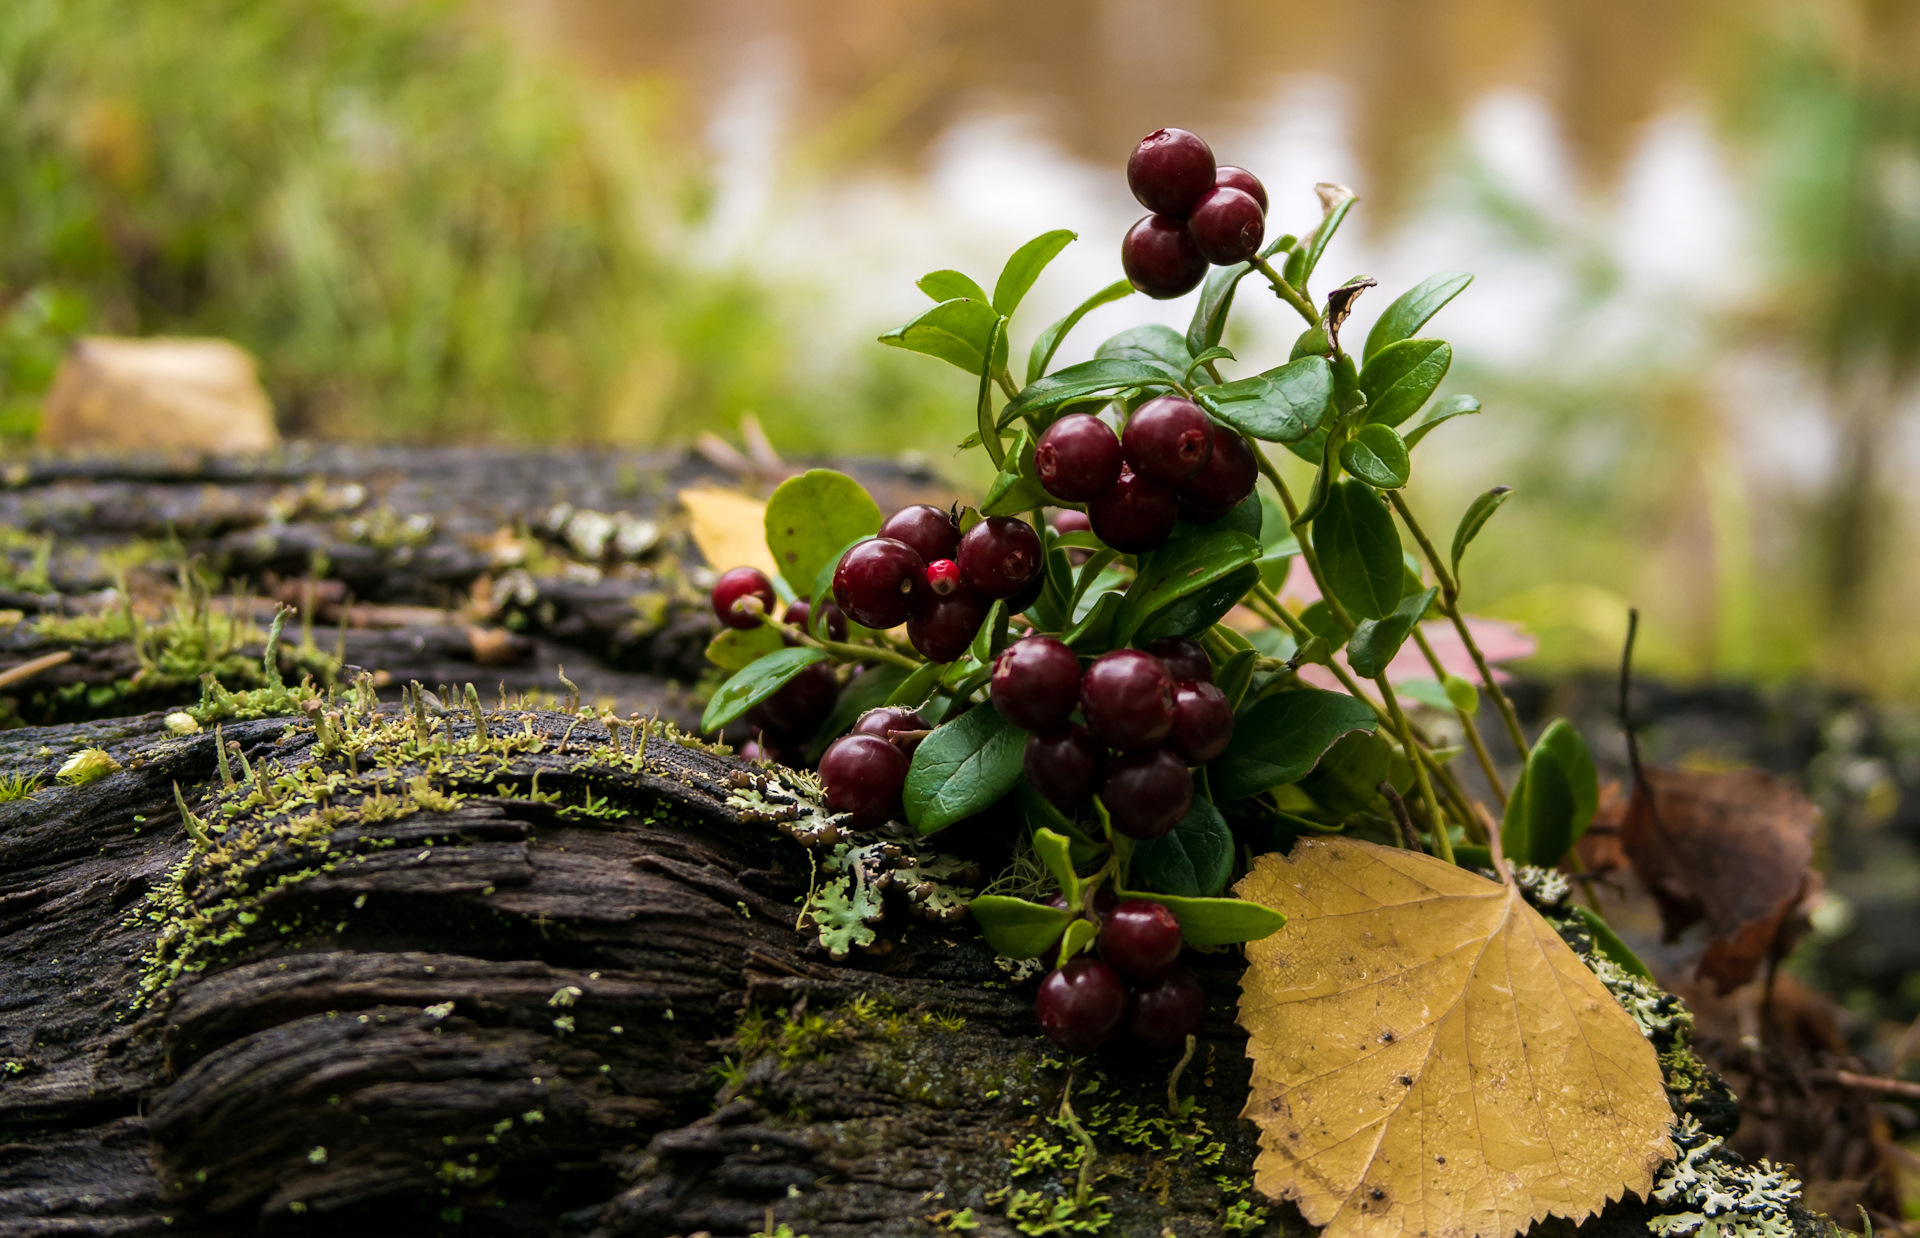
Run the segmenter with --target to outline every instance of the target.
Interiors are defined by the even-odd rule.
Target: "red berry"
[[[1166,835],[1185,817],[1192,804],[1192,779],[1184,761],[1163,747],[1125,754],[1114,761],[1101,784],[1100,797],[1108,811],[1114,828],[1134,839],[1144,840]]]
[[[1155,214],[1144,217],[1129,229],[1123,240],[1121,259],[1124,273],[1135,288],[1154,299],[1171,299],[1192,291],[1204,278],[1209,265],[1187,232],[1184,222],[1171,216]]]
[[[991,602],[974,591],[963,586],[945,596],[925,595],[916,605],[907,623],[908,638],[915,649],[933,662],[950,662],[965,654],[991,608]]]
[[[899,732],[916,732],[929,730],[930,726],[918,712],[901,706],[891,706],[871,710],[861,715],[850,730],[850,734],[872,735],[885,739],[899,747],[910,757],[921,741],[921,737],[904,738]]]
[[[1093,918],[1096,924],[1104,923],[1105,918],[1120,902],[1110,887],[1103,885],[1095,891],[1093,902]],[[1070,908],[1062,892],[1056,891],[1045,900],[1046,905],[1059,909],[1072,910],[1078,913],[1083,909],[1077,905]]]
[[[757,762],[769,759],[765,748],[758,740],[748,740],[738,748],[738,754],[741,760],[749,762]]]
[[[1123,468],[1120,478],[1109,492],[1088,504],[1088,514],[1092,530],[1106,545],[1122,553],[1139,554],[1159,547],[1170,537],[1178,519],[1179,507],[1175,491],[1170,486],[1138,475],[1130,469]]]
[[[899,509],[883,522],[876,536],[898,540],[913,548],[925,562],[954,558],[959,541],[960,530],[949,512],[927,504],[916,504]]]
[[[1148,647],[1148,652],[1161,659],[1176,684],[1186,681],[1193,681],[1211,683],[1213,679],[1213,667],[1207,653],[1197,641],[1185,636],[1170,636],[1152,642]]]
[[[987,517],[967,531],[960,541],[956,558],[965,584],[987,599],[1011,598],[1020,593],[1040,571],[1042,551],[1039,537],[1031,525],[1014,517]]]
[[[833,596],[848,616],[865,627],[884,630],[906,622],[917,596],[924,593],[925,560],[902,541],[876,536],[856,544],[844,554],[834,574]]]
[[[1252,448],[1239,432],[1228,427],[1215,425],[1212,429],[1212,447],[1209,459],[1199,470],[1179,483],[1178,493],[1183,515],[1197,523],[1203,523],[1220,518],[1254,492],[1259,469]]]
[[[753,567],[736,567],[722,574],[712,589],[711,602],[716,615],[722,623],[731,628],[746,630],[760,626],[763,615],[771,614],[776,606],[776,598],[771,582],[763,572]],[[757,611],[742,603],[749,597],[758,599],[761,607]]]
[[[1057,512],[1051,519],[1051,524],[1059,534],[1090,531],[1092,527],[1091,522],[1086,513],[1076,510],[1069,509]]]
[[[909,766],[908,758],[897,746],[877,736],[851,733],[834,741],[820,758],[819,773],[830,808],[853,815],[856,825],[873,826],[896,814]]]
[[[1030,608],[1039,598],[1044,590],[1046,582],[1044,571],[1035,574],[1020,592],[1005,601],[1007,613],[1011,616],[1021,614]]]
[[[1129,899],[1119,903],[1106,918],[1098,939],[1100,953],[1105,960],[1130,981],[1148,981],[1163,978],[1176,967],[1182,948],[1181,927],[1177,917],[1162,904],[1144,899]]]
[[[1118,478],[1122,462],[1120,441],[1101,419],[1088,414],[1069,414],[1054,422],[1039,438],[1034,451],[1035,474],[1049,495],[1062,502],[1086,502],[1107,492]]]
[[[1017,727],[1040,735],[1055,732],[1065,725],[1079,701],[1081,670],[1077,656],[1068,645],[1048,635],[1030,636],[1006,647],[995,661],[990,682],[990,698],[1002,717]]]
[[[1127,992],[1116,973],[1103,961],[1081,954],[1046,976],[1036,998],[1036,1013],[1043,1031],[1054,1043],[1072,1053],[1087,1053],[1099,1049],[1119,1025],[1127,1010]]]
[[[1247,261],[1258,252],[1264,235],[1264,212],[1258,201],[1251,195],[1232,187],[1215,187],[1203,196],[1193,209],[1188,220],[1188,230],[1196,248],[1209,262],[1219,266]]]
[[[1094,741],[1084,727],[1072,726],[1050,735],[1032,735],[1027,742],[1023,759],[1024,772],[1035,791],[1051,802],[1064,807],[1078,803],[1092,793],[1098,783],[1105,755],[1104,749]]]
[[[1147,1049],[1161,1053],[1183,1051],[1187,1036],[1199,1036],[1205,1013],[1205,997],[1197,980],[1188,969],[1178,968],[1165,978],[1135,987],[1127,1019],[1127,1028],[1130,1038]]]
[[[1233,709],[1224,693],[1211,683],[1189,681],[1177,684],[1175,692],[1175,719],[1165,745],[1191,765],[1203,765],[1219,756],[1226,748],[1232,737],[1234,725]]]
[[[1153,212],[1183,217],[1215,183],[1216,167],[1214,157],[1207,143],[1191,132],[1176,128],[1161,128],[1143,138],[1129,157],[1127,171],[1128,185],[1138,201]]]
[[[811,736],[831,712],[838,696],[839,687],[830,662],[809,663],[757,707],[769,731],[798,740]]]
[[[951,559],[939,559],[929,563],[926,572],[926,582],[930,590],[937,596],[947,596],[962,586],[961,572],[957,563]]]
[[[1096,739],[1117,749],[1152,749],[1166,737],[1174,721],[1174,683],[1161,660],[1140,650],[1124,649],[1108,653],[1094,660],[1084,673],[1080,687],[1081,705],[1089,730]]]
[[[824,627],[827,638],[836,641],[844,640],[848,632],[846,615],[830,597],[824,604]],[[808,600],[800,599],[789,604],[781,619],[787,624],[810,632],[811,606]]]
[[[1264,214],[1269,208],[1269,201],[1263,183],[1246,169],[1233,165],[1217,165],[1214,182],[1216,187],[1230,187],[1246,193],[1253,197]]]
[[[1161,396],[1142,404],[1128,419],[1121,441],[1126,462],[1135,474],[1174,486],[1195,474],[1210,460],[1214,436],[1212,423],[1196,403],[1174,396]]]

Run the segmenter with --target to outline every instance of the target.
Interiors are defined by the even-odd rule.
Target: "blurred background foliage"
[[[1915,364],[1920,334],[1920,9],[1904,0],[1362,0],[1339,6],[1257,0],[962,0],[930,7],[871,0],[730,0],[700,7],[607,0],[15,0],[0,8],[0,440],[30,442],[41,395],[68,340],[84,332],[227,335],[255,351],[289,436],[431,442],[679,443],[754,411],[786,453],[915,451],[959,482],[980,480],[953,447],[973,420],[965,376],[871,342],[918,307],[913,277],[952,264],[986,281],[1014,244],[1053,225],[1082,232],[1015,322],[1015,345],[1117,271],[1117,238],[1135,213],[1119,171],[1132,140],[1163,122],[1197,128],[1274,189],[1274,229],[1310,227],[1314,180],[1353,183],[1367,199],[1329,256],[1328,277],[1368,271],[1392,292],[1438,268],[1474,269],[1480,282],[1437,323],[1460,357],[1446,387],[1480,394],[1488,411],[1428,440],[1413,493],[1432,524],[1447,527],[1472,494],[1503,481],[1522,493],[1477,547],[1468,603],[1534,629],[1545,671],[1612,662],[1631,602],[1644,610],[1647,669],[1672,677],[1777,680],[1813,675],[1887,694],[1920,692],[1920,558],[1914,557]],[[1230,342],[1251,365],[1284,349],[1290,330],[1277,307],[1249,296]],[[1091,317],[1061,360],[1083,357],[1103,333],[1152,318],[1183,324],[1188,309],[1132,299]]]

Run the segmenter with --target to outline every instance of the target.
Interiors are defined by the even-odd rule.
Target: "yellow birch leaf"
[[[720,573],[738,566],[756,567],[772,578],[779,572],[774,556],[765,543],[764,523],[765,503],[740,493],[715,487],[683,487],[678,496],[691,518],[691,537],[709,565]]]
[[[1343,838],[1298,842],[1289,857],[1263,854],[1235,892],[1288,915],[1285,930],[1249,946],[1240,1010],[1253,1064],[1252,1089],[1244,1114],[1261,1128],[1254,1184],[1269,1196],[1292,1198],[1325,1238],[1508,1238],[1551,1214],[1578,1222],[1627,1191],[1644,1196],[1658,1167],[1672,1156],[1670,1111],[1654,1049],[1596,976],[1514,889],[1427,856]]]

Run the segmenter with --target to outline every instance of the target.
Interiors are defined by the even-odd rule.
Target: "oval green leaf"
[[[1410,474],[1410,461],[1407,447],[1395,430],[1384,424],[1370,423],[1359,428],[1341,448],[1340,457],[1342,465],[1348,473],[1379,489],[1395,489],[1407,484]]]
[[[1408,419],[1423,406],[1451,367],[1451,347],[1444,340],[1403,340],[1382,350],[1362,371],[1359,379],[1360,389],[1368,401],[1367,422],[1396,426]]]
[[[1036,476],[1034,465],[1034,440],[1024,428],[1019,432],[998,473],[990,485],[979,510],[986,516],[1009,516],[1022,514],[1053,501]]]
[[[796,592],[813,589],[822,570],[836,564],[847,543],[875,534],[881,523],[881,512],[876,502],[855,479],[834,470],[814,469],[782,482],[767,502],[764,519],[766,541],[783,578]]]
[[[989,302],[987,294],[975,281],[957,270],[945,269],[929,273],[917,281],[917,287],[937,303],[955,299],[970,299],[982,302]]]
[[[1374,488],[1348,478],[1330,485],[1326,505],[1312,523],[1312,541],[1320,559],[1326,585],[1355,619],[1384,619],[1400,604],[1404,574],[1400,539],[1391,512]]]
[[[1233,834],[1216,806],[1205,799],[1196,797],[1186,817],[1168,834],[1135,845],[1131,872],[1165,894],[1193,898],[1209,897],[1219,893],[1232,873],[1234,854]]]
[[[1008,260],[997,279],[991,304],[1002,317],[1010,317],[1043,270],[1065,246],[1078,238],[1076,233],[1062,229],[1044,233],[1021,246]]]
[[[1236,718],[1234,736],[1226,751],[1209,766],[1209,779],[1216,801],[1232,801],[1292,782],[1310,772],[1333,743],[1348,732],[1375,729],[1378,720],[1370,704],[1346,694],[1313,689],[1298,689],[1264,697]]]
[[[1184,942],[1198,948],[1210,948],[1259,940],[1279,930],[1287,922],[1284,914],[1259,904],[1236,898],[1190,898],[1151,892],[1127,891],[1124,896],[1141,898],[1162,904],[1174,913],[1180,923]]]
[[[1306,438],[1320,428],[1331,404],[1333,387],[1331,370],[1326,357],[1309,355],[1259,375],[1224,384],[1202,387],[1195,391],[1195,398],[1212,416],[1254,438],[1269,442],[1294,443]]]
[[[1164,364],[1183,375],[1194,359],[1183,336],[1163,324],[1150,323],[1127,329],[1107,339],[1096,350],[1096,359],[1125,360]]]
[[[711,697],[702,718],[702,729],[709,732],[718,730],[734,720],[754,705],[767,698],[808,666],[828,659],[825,651],[810,647],[790,647],[781,649],[760,658],[728,679]]]
[[[1363,621],[1357,625],[1348,643],[1347,659],[1355,673],[1369,679],[1382,675],[1438,593],[1437,587],[1404,597],[1391,615],[1383,619]]]
[[[1382,314],[1370,330],[1362,352],[1362,362],[1368,361],[1388,346],[1412,337],[1442,308],[1470,284],[1474,278],[1470,273],[1448,272],[1430,277],[1395,300]]]
[[[1238,532],[1210,529],[1174,539],[1142,558],[1137,576],[1127,591],[1113,622],[1112,641],[1117,646],[1129,643],[1148,618],[1182,598],[1254,564],[1262,549],[1256,538]],[[1212,626],[1212,617],[1200,627]]]
[[[1443,399],[1433,406],[1404,436],[1406,446],[1410,450],[1431,431],[1444,422],[1459,416],[1475,414],[1481,411],[1481,403],[1477,397],[1467,394],[1455,394]]]
[[[992,706],[977,706],[962,716],[935,729],[916,749],[903,793],[906,818],[923,834],[931,833],[991,806],[1017,784],[1023,774],[1023,756],[1027,733],[1011,725]]]
[[[974,374],[982,370],[994,323],[1000,318],[990,304],[966,296],[941,302],[908,323],[878,337],[883,344],[938,358]],[[996,362],[1003,363],[1006,345],[1004,338],[996,348]]]
[[[1053,948],[1074,916],[1074,912],[1007,896],[981,895],[971,900],[967,908],[980,926],[988,945],[998,954],[1015,959],[1038,958]]]
[[[1181,371],[1163,363],[1109,358],[1092,360],[1068,367],[1029,383],[1002,412],[1002,424],[1021,414],[1037,411],[1101,392],[1114,392],[1133,387],[1171,387],[1178,383]]]
[[[1062,341],[1086,314],[1104,305],[1131,295],[1134,290],[1129,281],[1122,279],[1102,289],[1086,299],[1066,315],[1049,326],[1036,338],[1030,350],[1025,378],[1029,386],[1042,376]]]
[[[1465,550],[1493,515],[1512,496],[1513,488],[1505,485],[1494,487],[1476,498],[1458,524],[1451,546],[1451,560],[1454,577],[1458,582],[1461,562]]]
[[[723,628],[708,645],[706,655],[709,661],[730,673],[742,670],[756,660],[783,647],[782,635],[775,629],[766,625],[758,625],[750,629]]]

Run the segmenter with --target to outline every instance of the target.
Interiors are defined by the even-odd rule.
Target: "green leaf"
[[[980,510],[985,516],[1011,516],[1023,514],[1052,501],[1037,477],[1034,464],[1034,440],[1027,430],[1021,429],[1000,470],[990,485]]]
[[[1431,431],[1442,423],[1458,416],[1476,414],[1481,411],[1481,404],[1477,397],[1466,394],[1456,394],[1443,399],[1433,406],[1404,436],[1406,446],[1410,450]]]
[[[1178,374],[1183,374],[1194,361],[1183,336],[1166,326],[1155,322],[1127,329],[1107,339],[1096,350],[1096,359],[1122,360],[1164,364]]]
[[[816,763],[832,741],[848,730],[861,714],[888,703],[891,696],[909,676],[907,669],[891,664],[878,664],[858,674],[841,690],[829,715],[816,732],[809,744],[807,754],[809,762]]]
[[[758,659],[783,647],[783,641],[779,632],[768,625],[758,625],[750,629],[723,628],[708,645],[706,655],[710,662],[729,672],[739,671]]]
[[[1040,957],[1053,948],[1076,913],[1069,909],[1058,908],[1001,895],[980,895],[971,900],[967,908],[980,926],[987,943],[997,954],[1014,959],[1026,959]]]
[[[1257,649],[1241,649],[1232,654],[1216,673],[1216,683],[1234,709],[1238,710],[1251,684],[1256,661],[1260,655]]]
[[[1564,719],[1558,719],[1548,726],[1536,742],[1536,747],[1551,754],[1567,775],[1574,802],[1574,814],[1570,841],[1577,842],[1589,828],[1597,810],[1599,793],[1596,766],[1584,739],[1571,723]]]
[[[1359,428],[1341,448],[1340,460],[1347,472],[1378,489],[1394,489],[1406,485],[1410,474],[1410,462],[1407,447],[1395,430],[1384,424],[1370,423]]]
[[[1194,392],[1196,401],[1214,417],[1252,437],[1264,441],[1289,443],[1301,440],[1320,428],[1331,406],[1332,376],[1326,357],[1308,355],[1265,373],[1224,384],[1201,387]]]
[[[1371,705],[1347,694],[1313,689],[1283,691],[1261,699],[1237,717],[1233,737],[1226,751],[1209,766],[1210,785],[1218,802],[1242,798],[1297,780],[1312,770],[1323,754],[1341,736],[1356,730],[1372,731],[1378,722]]]
[[[767,654],[729,678],[710,698],[700,725],[704,731],[717,731],[772,694],[807,667],[828,657],[825,651],[810,647],[789,647]]]
[[[812,590],[808,595],[812,600],[832,597],[832,581],[839,562],[854,545],[866,538],[867,534],[861,534],[840,547],[824,562],[814,578]],[[814,606],[810,608],[809,621],[810,634],[818,639],[824,637],[827,613],[824,607]],[[850,631],[855,633],[867,630],[849,621]]]
[[[883,344],[935,357],[975,375],[983,368],[994,325],[1000,317],[987,302],[967,298],[956,298],[941,302],[906,324],[878,337]],[[1004,363],[1006,345],[1003,339],[995,348],[997,362]]]
[[[1000,436],[994,412],[994,398],[993,365],[983,364],[979,371],[979,380],[977,398],[977,431],[996,468],[1003,467],[1006,460],[1006,452]],[[1005,318],[996,318],[989,331],[989,353],[1004,348],[1006,322]]]
[[[1113,623],[1112,642],[1117,646],[1128,644],[1149,617],[1184,597],[1253,564],[1261,550],[1259,541],[1242,533],[1207,530],[1171,540],[1158,549],[1142,557],[1138,574],[1126,593]],[[1211,617],[1201,628],[1212,625]]]
[[[1063,339],[1085,315],[1093,310],[1132,294],[1134,290],[1129,281],[1122,279],[1106,287],[1089,297],[1068,314],[1042,331],[1031,347],[1024,381],[1030,385],[1042,376]]]
[[[1049,829],[1039,829],[1034,832],[1033,841],[1036,852],[1068,903],[1078,903],[1082,887],[1071,857],[1071,839],[1063,833]]]
[[[955,299],[969,299],[985,303],[990,302],[987,294],[975,281],[957,270],[946,269],[929,273],[917,281],[917,287],[937,303]]]
[[[1299,617],[1302,624],[1313,635],[1324,641],[1330,653],[1343,647],[1347,642],[1348,634],[1335,617],[1330,606],[1323,600],[1316,600],[1304,608]]]
[[[1213,896],[1221,891],[1232,872],[1234,856],[1234,838],[1223,816],[1212,803],[1197,796],[1185,818],[1167,835],[1136,844],[1132,861],[1132,873],[1166,894],[1193,898]]]
[[[1536,742],[1510,796],[1501,831],[1502,845],[1511,862],[1555,867],[1590,824],[1598,801],[1597,776],[1592,758],[1578,732],[1563,718],[1550,725]]]
[[[1356,627],[1349,641],[1347,655],[1349,664],[1355,673],[1369,679],[1382,675],[1438,593],[1437,588],[1428,588],[1422,592],[1405,597],[1386,619],[1361,621]]]
[[[908,674],[884,701],[884,705],[902,705],[916,707],[925,702],[942,673],[947,669],[945,664],[927,662]]]
[[[1082,918],[1071,921],[1062,937],[1056,959],[1056,966],[1063,966],[1074,956],[1090,948],[1098,934],[1100,928],[1091,920]]]
[[[1299,780],[1298,786],[1324,811],[1336,817],[1343,817],[1362,811],[1379,796],[1379,784],[1389,780],[1393,767],[1392,747],[1376,733],[1354,732],[1343,736],[1330,747],[1313,770]]]
[[[902,797],[908,819],[922,834],[929,834],[991,806],[1020,781],[1027,733],[1011,725],[992,706],[977,706],[965,714],[936,728],[915,751]]]
[[[768,500],[764,520],[766,541],[784,578],[796,591],[813,587],[821,570],[837,564],[839,556],[848,542],[875,534],[881,525],[881,512],[876,502],[855,479],[834,470],[815,469],[783,481]]]
[[[1425,677],[1406,680],[1395,684],[1395,690],[1401,696],[1442,712],[1463,711],[1470,717],[1478,711],[1478,690],[1471,681],[1455,675],[1448,675],[1444,682]]]
[[[1091,654],[1102,652],[1115,646],[1110,639],[1114,617],[1121,604],[1122,596],[1119,592],[1107,592],[1099,595],[1090,609],[1060,639],[1080,653]]]
[[[1647,967],[1597,912],[1589,907],[1575,904],[1573,909],[1585,923],[1594,940],[1596,947],[1607,957],[1629,973],[1651,981],[1653,976]]]
[[[1448,674],[1443,682],[1447,697],[1454,707],[1471,717],[1477,713],[1479,705],[1478,687],[1470,680],[1457,675]]]
[[[1169,387],[1177,385],[1182,371],[1159,362],[1106,358],[1079,363],[1033,381],[1010,402],[1002,413],[1003,421],[1010,421],[1013,417],[1051,407],[1098,393],[1113,392],[1132,387]]]
[[[1419,339],[1401,341],[1385,348],[1368,363],[1360,375],[1360,390],[1368,399],[1367,421],[1396,427],[1419,410],[1451,368],[1451,346],[1442,340]]]
[[[1147,617],[1130,638],[1132,642],[1143,645],[1170,636],[1194,636],[1214,625],[1235,606],[1260,579],[1258,564],[1249,564],[1186,594]]]
[[[1315,270],[1327,246],[1357,199],[1351,191],[1342,186],[1328,184],[1315,187],[1320,192],[1324,215],[1321,223],[1303,246],[1296,247],[1288,260],[1285,278],[1297,289],[1304,289]]]
[[[1218,344],[1223,335],[1238,282],[1253,268],[1245,262],[1210,269],[1194,311],[1185,339],[1189,352],[1196,355]]]
[[[1209,948],[1259,940],[1279,930],[1286,922],[1285,915],[1270,908],[1238,898],[1191,898],[1159,893],[1128,890],[1123,897],[1136,897],[1162,904],[1172,911],[1180,922],[1183,938],[1189,946]]]
[[[1457,526],[1451,549],[1451,560],[1454,577],[1457,583],[1459,577],[1461,560],[1465,550],[1492,516],[1512,495],[1514,489],[1509,486],[1496,486],[1475,499]]]
[[[1410,338],[1441,309],[1473,281],[1472,274],[1455,272],[1435,275],[1400,296],[1385,310],[1370,330],[1362,352],[1363,363],[1388,346]]]
[[[1330,486],[1326,507],[1312,522],[1312,542],[1319,556],[1326,585],[1355,619],[1381,619],[1392,613],[1402,597],[1404,569],[1398,532],[1389,509],[1373,488],[1355,480],[1341,480]]]
[[[1235,355],[1227,348],[1216,345],[1194,354],[1192,361],[1183,373],[1183,383],[1190,384],[1195,372],[1217,360],[1236,360]]]
[[[997,279],[991,305],[1002,317],[1010,317],[1043,270],[1065,246],[1078,238],[1075,233],[1063,229],[1044,233],[1021,246],[1008,260]]]

